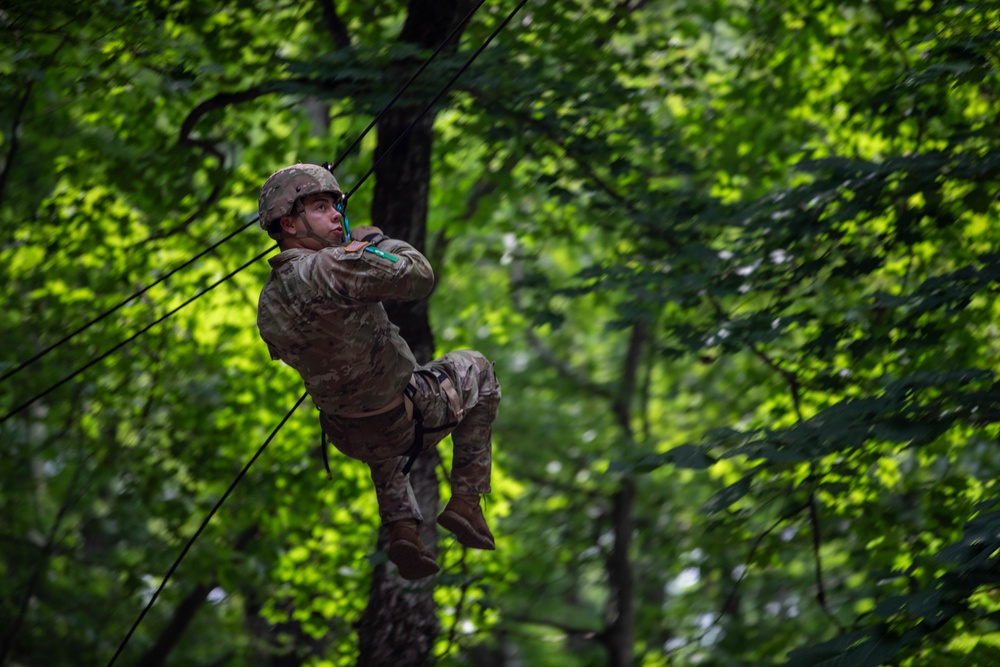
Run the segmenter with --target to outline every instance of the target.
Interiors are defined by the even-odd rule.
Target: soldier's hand
[[[361,241],[367,236],[374,233],[382,234],[383,232],[378,227],[372,226],[359,226],[351,228],[351,239]]]

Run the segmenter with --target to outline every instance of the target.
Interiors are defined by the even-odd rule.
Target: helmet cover
[[[318,193],[334,193],[338,194],[342,192],[336,179],[329,170],[319,165],[299,163],[279,170],[270,176],[261,188],[258,202],[259,222],[261,227],[266,230],[274,221],[293,212],[296,202],[301,198]]]

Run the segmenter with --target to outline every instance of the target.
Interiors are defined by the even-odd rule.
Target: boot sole
[[[387,554],[389,560],[396,564],[401,577],[410,580],[421,579],[437,573],[440,569],[436,562],[420,552],[416,545],[408,542],[397,542],[390,545]]]
[[[474,529],[471,523],[456,513],[446,510],[437,519],[438,524],[455,535],[459,543],[466,547],[484,550],[495,550],[495,541],[490,537],[483,535]]]

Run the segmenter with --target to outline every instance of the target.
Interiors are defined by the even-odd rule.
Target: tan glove
[[[374,233],[382,234],[383,233],[378,227],[372,226],[358,226],[351,229],[351,240],[361,241],[367,236]]]

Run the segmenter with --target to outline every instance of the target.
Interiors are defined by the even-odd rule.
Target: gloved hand
[[[362,241],[367,236],[374,233],[382,234],[383,232],[378,227],[372,226],[359,226],[351,228],[351,236],[352,240]]]

